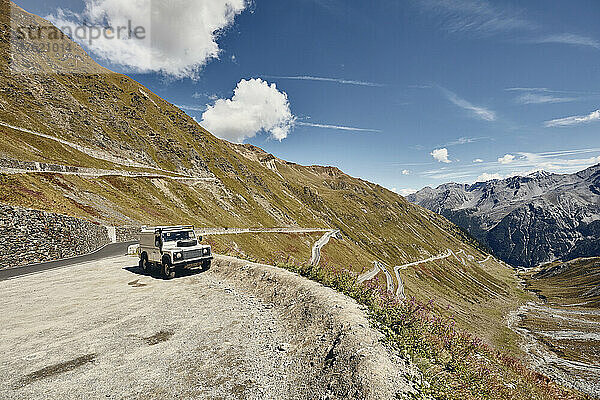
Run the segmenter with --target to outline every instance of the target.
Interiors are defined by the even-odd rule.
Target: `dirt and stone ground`
[[[381,344],[381,334],[370,327],[364,313],[355,302],[332,290],[281,269],[218,256],[210,270],[169,280],[140,274],[134,257],[122,256],[28,275],[0,282],[3,304],[0,320],[0,398],[12,399],[35,398],[67,399],[76,398],[199,398],[207,399],[368,398],[389,398],[414,392],[418,374],[404,361],[393,357]]]

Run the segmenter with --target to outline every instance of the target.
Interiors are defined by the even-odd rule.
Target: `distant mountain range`
[[[407,197],[409,201],[429,209],[444,216],[465,230],[494,252],[496,256],[515,266],[533,266],[558,259],[567,260],[579,257],[600,256],[600,164],[574,174],[555,174],[544,172],[536,172],[527,176],[516,176],[505,179],[469,184],[450,183],[441,185],[434,189],[427,187]]]

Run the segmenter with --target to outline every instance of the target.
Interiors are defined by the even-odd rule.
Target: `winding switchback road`
[[[380,268],[376,262],[373,262],[373,267],[372,269],[365,272],[357,277],[357,283],[360,283],[359,284],[372,279],[380,272]]]
[[[332,231],[331,229],[317,228],[205,228],[201,229],[197,229],[196,233],[203,236],[218,235],[240,234],[255,233],[316,233],[320,232],[335,233],[340,231]]]
[[[466,265],[465,259],[456,255],[462,253],[466,254],[462,248],[456,253],[449,249],[447,249],[447,251],[439,255],[431,257],[421,260],[393,267],[397,282],[397,286],[395,292],[396,296],[402,299],[406,299],[404,284],[399,272],[400,270],[404,270],[411,266],[447,258],[453,255],[461,264]],[[372,269],[358,276],[357,282],[361,283],[374,278],[377,274],[380,271],[384,273],[386,277],[386,287],[389,292],[394,292],[394,286],[392,277],[387,268],[384,264],[378,261],[373,261],[374,265]],[[481,264],[488,260],[491,256],[488,255],[488,258],[477,262]],[[467,259],[472,260],[472,256],[467,255]]]
[[[326,245],[333,236],[337,235],[341,231],[337,230],[330,230],[323,235],[313,246],[312,251],[310,262],[311,265],[318,265],[320,261],[321,255],[321,251],[322,247]]]

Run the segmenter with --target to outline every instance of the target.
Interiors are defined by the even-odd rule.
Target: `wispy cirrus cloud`
[[[352,127],[346,126],[326,124],[305,122],[299,121],[295,121],[295,125],[299,126],[303,126],[319,128],[338,130],[347,131],[360,132],[364,132],[379,133],[382,131],[377,129],[363,128]]]
[[[458,95],[447,89],[440,87],[440,88],[448,100],[457,106],[471,112],[472,115],[477,118],[488,121],[495,121],[497,117],[495,112],[484,107],[475,105],[464,99],[458,96]]]
[[[596,121],[600,121],[600,110],[596,110],[586,115],[581,115],[565,117],[551,120],[545,122],[544,125],[547,127],[563,127],[576,125],[588,123]]]
[[[494,5],[487,1],[481,0],[419,0],[418,3],[426,10],[430,13],[442,18],[442,27],[446,30],[453,33],[461,33],[465,32],[476,33],[483,35],[489,35],[518,30],[522,30],[526,31],[536,29],[538,25],[525,18],[520,10]]]
[[[581,154],[592,153],[600,152],[600,148],[588,148],[586,149],[581,149],[563,150],[547,152],[543,152],[535,153],[540,158],[545,158],[562,157]],[[534,153],[529,153],[522,152],[518,154],[525,155],[530,155]]]
[[[520,94],[516,99],[515,97],[515,102],[519,104],[547,104],[560,103],[571,102],[579,100],[579,98],[573,97],[568,97],[558,96],[550,94],[530,93]]]
[[[511,88],[507,88],[503,89],[506,91],[519,92],[524,92],[522,91],[529,92],[533,91],[538,92],[555,92],[555,91],[548,88],[542,87],[509,87]]]
[[[600,42],[597,40],[590,37],[575,34],[567,33],[560,34],[553,34],[541,37],[531,40],[532,43],[554,43],[571,45],[580,46],[585,46],[594,48],[600,51]]]
[[[518,40],[523,43],[551,43],[590,47],[600,50],[600,41],[587,36],[567,32],[561,33],[552,33],[550,28],[537,23],[527,17],[523,9],[507,5],[502,5],[485,0],[415,0],[419,5],[430,14],[442,19],[442,28],[452,33],[462,33],[477,34],[481,36],[488,36],[512,33],[518,33],[530,38]]]
[[[553,89],[545,87],[511,87],[503,89],[506,91],[513,92],[530,92],[553,93],[557,94],[586,95],[596,95],[600,94],[599,92],[584,91],[578,90],[565,90]]]
[[[296,80],[326,82],[341,84],[372,87],[382,87],[387,86],[384,84],[366,81],[345,79],[340,78],[326,77],[321,77],[305,75],[295,76],[274,76],[266,75],[265,78],[275,79]]]
[[[518,175],[524,176],[536,171],[543,170],[556,173],[572,173],[600,163],[600,148],[585,148],[583,149],[569,149],[535,153],[531,152],[517,151],[501,157],[496,161],[483,162],[483,160],[467,165],[452,165],[423,171],[416,174],[423,177],[441,180],[457,180],[463,182],[469,182],[507,177]]]
[[[442,146],[450,146],[463,145],[480,141],[490,139],[489,137],[460,137],[445,144]]]
[[[176,104],[177,107],[183,110],[188,111],[198,112],[202,112],[206,111],[207,107],[208,106],[202,106],[186,105]]]
[[[583,158],[562,158],[578,154],[591,153],[597,153],[600,149],[583,149],[579,150],[568,150],[556,152],[540,153],[533,153],[523,152],[519,153],[521,157],[521,163],[523,166],[539,170],[543,170],[555,172],[571,172],[583,169],[596,164],[600,163],[600,155]]]
[[[562,103],[578,101],[598,97],[600,93],[596,92],[569,90],[559,90],[542,87],[513,87],[504,89],[505,91],[519,93],[515,98],[514,101],[519,104],[543,104]]]

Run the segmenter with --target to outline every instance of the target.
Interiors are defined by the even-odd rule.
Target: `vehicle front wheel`
[[[175,278],[176,274],[176,273],[175,269],[173,269],[170,262],[166,261],[164,261],[162,265],[162,269],[163,277],[166,279],[170,279]]]
[[[202,266],[202,270],[206,271],[207,270],[210,268],[211,264],[211,260],[205,260],[207,261],[203,261]]]

